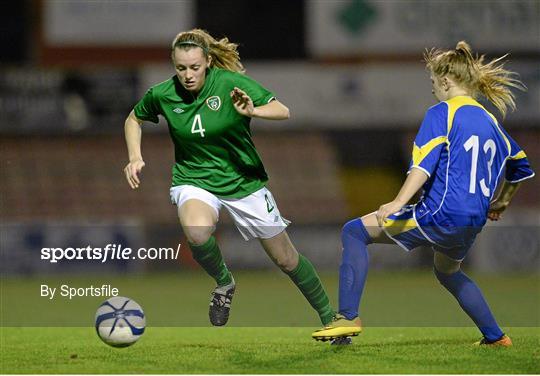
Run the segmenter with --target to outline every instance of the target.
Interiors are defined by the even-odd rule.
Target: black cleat
[[[233,282],[226,286],[222,286],[216,287],[212,293],[211,301],[209,307],[209,317],[210,321],[213,326],[222,326],[226,324],[228,320],[229,316],[232,299],[234,295],[235,289],[235,283],[233,279]]]
[[[352,343],[352,338],[348,337],[340,337],[333,339],[330,343],[330,345],[340,346],[347,345],[351,345]]]

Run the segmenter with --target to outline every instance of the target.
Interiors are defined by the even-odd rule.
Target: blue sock
[[[464,273],[461,270],[452,274],[445,274],[438,271],[434,268],[435,275],[440,282],[457,300],[462,308],[474,322],[483,334],[487,341],[492,342],[501,338],[504,334],[498,326],[494,317],[478,286]]]
[[[343,247],[342,260],[339,270],[339,312],[349,320],[359,316],[359,305],[365,282],[367,275],[369,258],[367,250],[367,245],[371,243],[371,239],[360,218],[350,221],[345,224],[342,230],[341,238]]]

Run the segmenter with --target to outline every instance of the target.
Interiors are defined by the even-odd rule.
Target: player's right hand
[[[502,214],[507,207],[508,207],[508,203],[501,201],[496,199],[490,203],[490,206],[488,212],[488,218],[493,221],[495,221],[499,220],[502,216]]]
[[[129,185],[133,189],[137,189],[140,184],[140,180],[139,175],[142,169],[145,165],[145,162],[141,159],[135,160],[128,163],[124,169],[125,176]]]

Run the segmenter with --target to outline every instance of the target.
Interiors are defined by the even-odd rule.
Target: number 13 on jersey
[[[472,149],[472,156],[470,178],[469,193],[474,194],[476,193],[476,188],[479,148],[479,137],[476,135],[472,135],[463,145],[463,146],[467,152]],[[496,144],[492,139],[488,139],[483,146],[483,150],[485,154],[490,154],[487,165],[488,173],[488,181],[487,186],[484,178],[480,180],[480,187],[484,196],[489,197],[490,193],[489,185],[492,177],[492,167],[496,152]]]

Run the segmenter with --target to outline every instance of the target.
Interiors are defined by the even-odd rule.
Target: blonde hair
[[[214,39],[209,33],[201,29],[192,29],[192,30],[179,33],[174,39],[171,46],[172,50],[171,56],[176,48],[188,49],[198,47],[202,49],[206,57],[211,56],[212,58],[211,65],[220,68],[235,72],[245,73],[245,69],[240,61],[240,57],[237,49],[238,45],[229,41],[226,37],[219,40]]]
[[[454,50],[442,50],[436,49],[426,50],[423,55],[427,67],[431,70],[433,74],[440,78],[449,75],[459,85],[470,91],[472,96],[476,98],[480,94],[490,101],[499,111],[504,118],[509,107],[512,111],[516,108],[514,95],[510,89],[511,87],[525,91],[526,87],[518,78],[517,73],[506,70],[502,61],[508,54],[492,60],[488,63],[483,63],[485,56],[473,56],[470,46],[464,41],[459,41]]]

